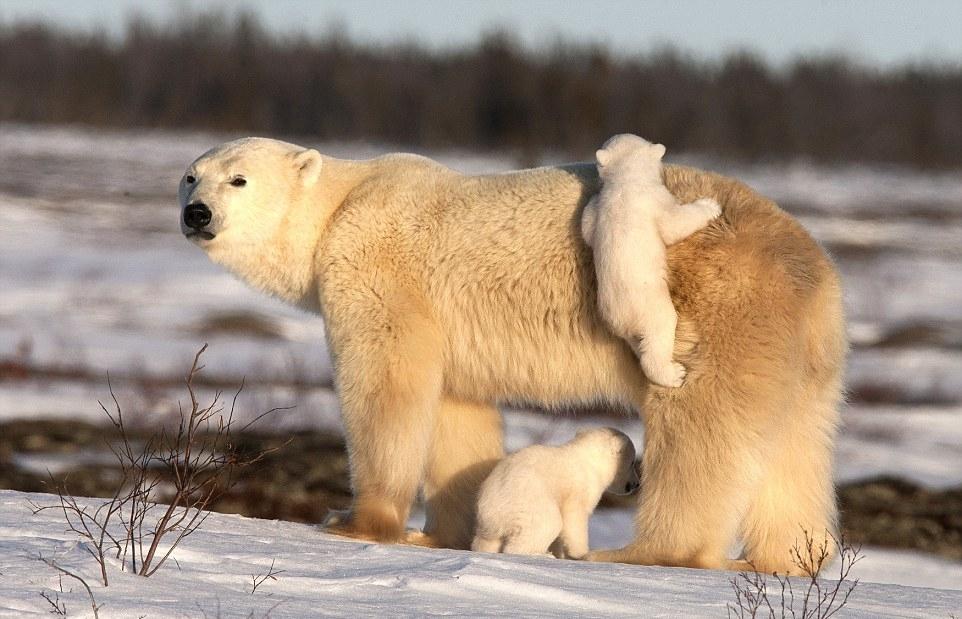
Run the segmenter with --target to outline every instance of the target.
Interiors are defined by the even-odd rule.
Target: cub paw
[[[714,198],[700,198],[693,203],[699,205],[710,218],[717,218],[721,213],[721,206]]]
[[[663,387],[675,388],[681,387],[684,382],[687,372],[686,368],[681,364],[674,361],[669,364],[656,368],[649,368],[646,374],[650,382]]]

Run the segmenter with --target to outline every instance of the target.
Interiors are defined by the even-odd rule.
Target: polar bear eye
[[[239,176],[234,178],[230,181],[230,184],[235,187],[241,187],[245,186],[247,182],[244,177]]]
[[[186,183],[191,184],[192,184],[196,181],[195,177],[191,175],[187,175],[185,178]]]

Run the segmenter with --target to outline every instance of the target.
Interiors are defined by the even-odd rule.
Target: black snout
[[[184,210],[183,217],[184,224],[188,227],[196,230],[200,230],[209,224],[212,218],[212,214],[209,208],[204,203],[193,203],[186,206]]]

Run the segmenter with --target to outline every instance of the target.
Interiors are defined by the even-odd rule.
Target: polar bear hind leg
[[[426,510],[423,545],[460,549],[468,549],[475,529],[477,497],[480,486],[504,454],[502,442],[503,431],[501,413],[492,405],[468,403],[444,397],[439,408],[424,480],[423,494]],[[414,544],[420,541],[411,539]]]
[[[809,562],[818,559],[824,548],[824,563],[828,564],[836,550],[838,517],[832,480],[832,453],[842,389],[842,375],[846,345],[837,284],[831,282],[821,289],[805,312],[807,319],[809,366],[803,374],[809,385],[794,404],[794,414],[787,417],[764,469],[758,489],[750,504],[744,520],[742,536],[745,544],[745,557],[759,572],[770,573],[774,571],[802,574],[820,567]],[[787,556],[795,557],[786,567]]]
[[[674,246],[669,252],[670,282],[681,325],[693,325],[696,343],[689,350],[679,345],[690,338],[680,327],[674,356],[688,368],[685,384],[674,390],[650,389],[638,405],[646,425],[641,489],[634,541],[622,549],[589,553],[592,560],[708,568],[729,568],[752,563],[768,572],[797,573],[791,550],[807,529],[816,539],[834,531],[836,513],[830,465],[845,348],[840,289],[831,263],[799,226],[772,210],[768,213],[739,213],[738,205],[752,196],[740,191],[727,198],[726,215],[730,225]],[[734,563],[728,558],[740,534],[744,537],[745,562]],[[690,187],[685,194],[712,195]]]

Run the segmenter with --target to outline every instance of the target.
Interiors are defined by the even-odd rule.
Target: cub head
[[[322,157],[317,151],[275,140],[260,138],[246,138],[223,144],[208,151],[188,166],[179,187],[180,220],[181,230],[187,238],[205,250],[213,261],[236,268],[257,259],[256,253],[267,246],[267,241],[283,231],[285,219],[290,207],[302,199],[317,181],[322,167]]]
[[[640,482],[635,462],[636,453],[633,442],[627,435],[616,429],[607,427],[584,430],[577,433],[575,440],[581,442],[592,442],[601,452],[600,457],[607,458],[612,465],[612,480],[605,491],[614,494],[622,495],[634,493],[640,486]]]
[[[605,142],[601,149],[596,152],[596,159],[600,174],[604,177],[614,171],[626,170],[636,171],[640,168],[650,168],[660,173],[661,161],[666,152],[665,145],[650,142],[640,137],[630,134],[620,134],[614,136]]]

